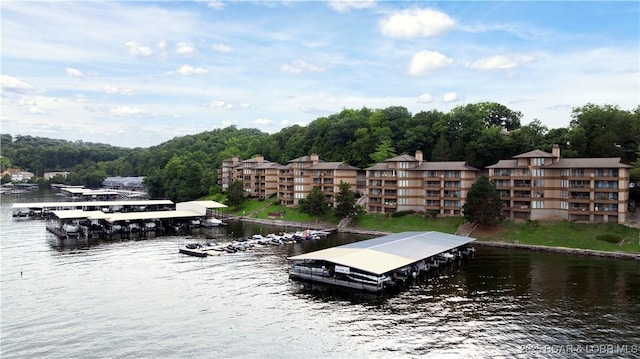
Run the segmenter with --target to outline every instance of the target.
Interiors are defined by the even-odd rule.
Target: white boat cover
[[[474,241],[474,238],[455,235],[433,231],[428,232],[404,232],[353,243],[295,256],[288,258],[292,260],[323,260],[336,264],[346,266],[379,275],[447,251]]]

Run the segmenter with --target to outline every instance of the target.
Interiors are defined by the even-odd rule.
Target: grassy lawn
[[[598,224],[576,223],[564,221],[556,222],[541,222],[535,221],[519,222],[505,221],[494,230],[473,232],[471,236],[484,241],[498,241],[502,242],[548,246],[589,249],[607,251],[619,251],[640,253],[640,247],[639,242],[640,230],[617,224]],[[619,245],[596,239],[599,234],[611,233],[619,235],[622,239]]]
[[[446,217],[433,219],[424,217],[419,215],[407,215],[400,217],[392,218],[379,214],[367,214],[357,222],[356,228],[392,232],[415,231],[437,231],[447,233],[455,233],[459,225],[463,223],[463,218],[459,217]]]

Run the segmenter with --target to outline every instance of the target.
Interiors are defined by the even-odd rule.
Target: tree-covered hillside
[[[293,125],[271,135],[255,129],[239,129],[232,127],[179,137],[150,148],[125,149],[107,145],[65,141],[25,136],[2,135],[3,168],[13,166],[40,173],[55,170],[72,170],[69,182],[76,184],[99,185],[100,179],[109,176],[147,176],[147,184],[152,196],[183,200],[196,198],[216,190],[216,173],[223,159],[235,156],[245,159],[261,154],[268,160],[285,164],[292,159],[317,152],[324,161],[343,161],[360,168],[365,168],[384,159],[401,154],[414,154],[416,150],[422,150],[426,161],[466,161],[469,165],[481,168],[530,150],[539,149],[550,152],[553,144],[560,144],[564,157],[621,157],[625,163],[635,163],[640,139],[640,107],[630,111],[613,106],[588,104],[574,109],[567,128],[549,129],[536,119],[527,125],[521,125],[522,114],[498,103],[484,102],[456,107],[447,113],[432,110],[411,114],[406,108],[394,106],[383,109],[345,109],[338,113],[317,119],[306,126]]]

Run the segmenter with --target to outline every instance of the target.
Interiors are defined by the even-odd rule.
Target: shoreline
[[[640,261],[640,253],[623,252],[613,251],[605,251],[579,248],[559,247],[554,247],[537,245],[521,244],[503,242],[483,241],[475,240],[477,241],[471,242],[475,245],[498,248],[504,248],[521,249],[544,252],[589,256],[595,256],[609,258]]]
[[[472,243],[475,245],[498,248],[509,248],[530,250],[535,251],[556,253],[589,256],[593,256],[609,258],[640,261],[640,253],[623,252],[613,251],[605,251],[589,249],[562,247],[555,247],[514,243],[476,240]],[[247,217],[230,217],[226,219],[238,220],[275,226],[290,227],[303,227],[316,229],[335,230],[340,233],[350,233],[364,235],[382,236],[392,234],[392,232],[362,229],[351,227],[343,227],[329,226],[321,224],[292,222],[288,221],[259,219]]]

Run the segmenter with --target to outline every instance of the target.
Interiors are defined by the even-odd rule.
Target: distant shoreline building
[[[352,191],[363,194],[362,202],[369,213],[393,213],[399,211],[414,211],[443,216],[461,216],[468,192],[482,172],[463,161],[431,162],[424,161],[422,151],[416,151],[415,156],[402,155],[391,158],[363,170],[341,162],[324,162],[315,154],[294,159],[283,165],[268,161],[259,155],[249,160],[242,161],[236,157],[223,161],[218,173],[218,183],[224,192],[233,180],[242,179],[245,191],[251,197],[265,199],[275,195],[281,204],[294,207],[315,187],[319,187],[333,205],[341,181],[349,184]],[[486,167],[489,177],[495,184],[503,204],[502,214],[509,219],[535,220],[552,218],[579,221],[611,223],[623,223],[626,219],[629,201],[630,166],[620,162],[620,158],[561,158],[559,145],[554,145],[552,153],[536,150],[521,154]]]

